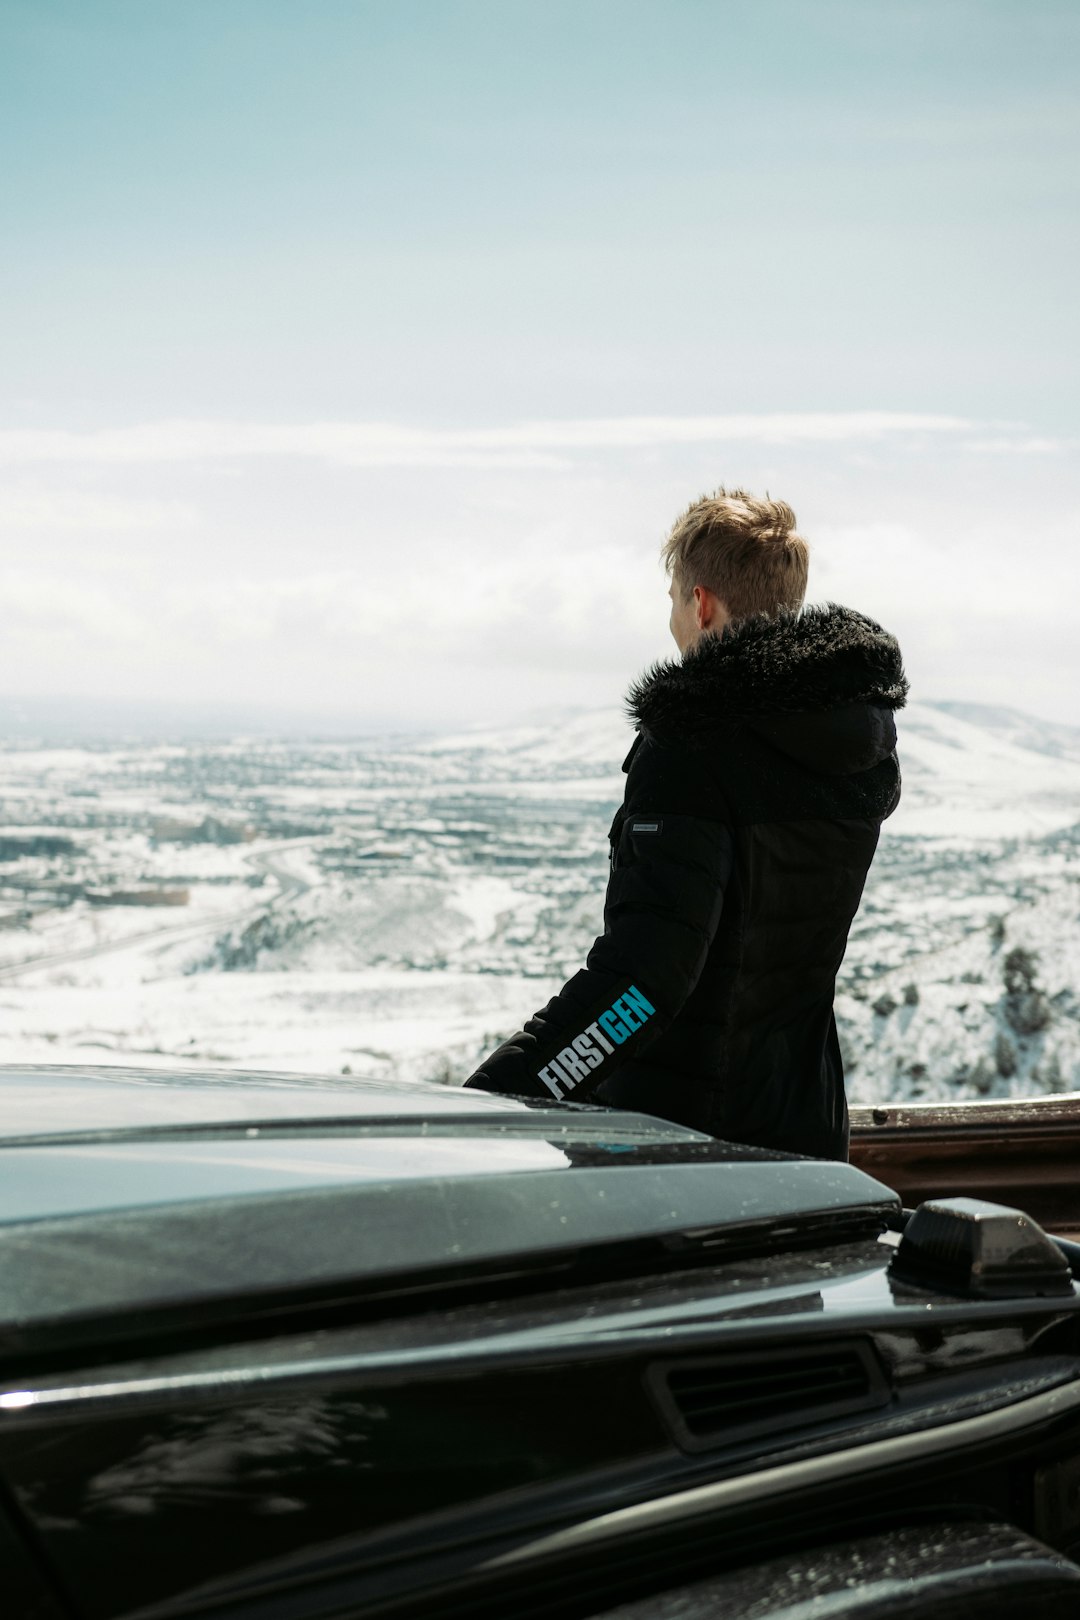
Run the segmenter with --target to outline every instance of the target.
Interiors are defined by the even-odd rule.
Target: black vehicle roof
[[[399,1082],[355,1076],[221,1070],[172,1070],[111,1066],[0,1065],[0,1139],[53,1136],[73,1131],[131,1129],[250,1121],[264,1119],[311,1119],[344,1116],[357,1119],[418,1118],[439,1115],[528,1115],[532,1106],[523,1099],[503,1097],[432,1083]]]
[[[740,1242],[784,1244],[812,1232],[877,1229],[900,1204],[893,1193],[850,1165],[814,1161],[718,1141],[648,1115],[566,1104],[543,1105],[440,1086],[339,1077],[0,1067],[0,1258],[6,1281],[0,1308],[0,1355],[244,1316],[456,1286],[469,1279],[571,1269],[585,1256],[643,1256],[648,1265]]]

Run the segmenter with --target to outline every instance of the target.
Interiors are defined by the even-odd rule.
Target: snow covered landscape
[[[0,1061],[342,1072],[458,1082],[578,968],[601,921],[609,823],[622,794],[621,763],[633,736],[618,711],[562,712],[513,730],[360,742],[241,741],[159,746],[7,744],[0,781]],[[903,802],[886,824],[837,983],[837,1018],[852,1101],[1034,1095],[1080,1088],[1080,730],[981,704],[911,703],[898,716]]]

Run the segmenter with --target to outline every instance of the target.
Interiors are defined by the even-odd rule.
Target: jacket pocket
[[[625,807],[620,807],[611,824],[608,835],[609,845],[609,865],[613,870],[620,865],[618,855],[622,829],[626,814]]]

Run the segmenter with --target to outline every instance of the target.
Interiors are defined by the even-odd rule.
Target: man
[[[894,711],[906,702],[908,684],[896,639],[873,620],[835,603],[803,609],[810,553],[787,504],[722,489],[692,505],[676,524],[662,551],[671,580],[671,629],[682,660],[656,664],[631,688],[627,702],[639,734],[627,758],[625,800],[610,829],[611,865],[601,934],[579,973],[466,1081],[468,1086],[546,1099],[590,1100],[649,1112],[730,1140],[826,1158],[847,1158],[848,1116],[833,1006],[835,980],[884,820],[900,801]]]

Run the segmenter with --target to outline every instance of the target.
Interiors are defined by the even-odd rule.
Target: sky
[[[0,0],[0,698],[105,712],[123,702],[361,732],[511,722],[548,707],[615,703],[645,663],[672,654],[659,546],[678,511],[722,482],[788,499],[812,551],[808,601],[842,601],[897,634],[914,698],[983,700],[1080,725],[1080,442],[1076,278],[1080,173],[1080,8],[1053,0],[739,0],[75,0]]]

